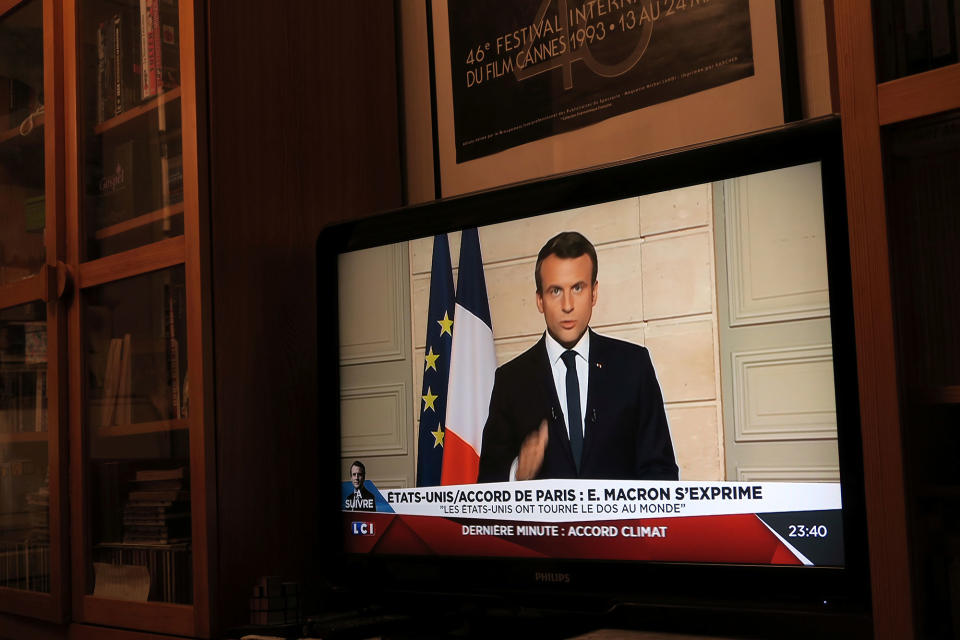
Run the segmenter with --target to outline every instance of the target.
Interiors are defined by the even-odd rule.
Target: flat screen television
[[[317,243],[323,495],[328,577],[337,588],[386,602],[405,595],[446,594],[448,598],[583,611],[765,611],[847,617],[869,625],[869,593],[852,302],[839,120],[825,118],[708,144],[419,205],[328,228]]]

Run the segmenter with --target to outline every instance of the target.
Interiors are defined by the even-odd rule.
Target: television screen
[[[570,566],[663,572],[665,567],[762,567],[793,567],[847,576],[864,568],[855,364],[838,124],[830,119],[665,155],[423,205],[329,230],[320,240],[321,298],[336,280],[338,314],[322,331],[322,365],[338,373],[336,527],[347,558],[480,558],[532,570],[532,582],[570,581]]]

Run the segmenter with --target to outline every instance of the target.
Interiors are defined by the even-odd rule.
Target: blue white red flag
[[[441,485],[441,468],[444,451],[444,429],[443,422],[447,405],[448,378],[450,365],[455,298],[448,238],[445,233],[434,237],[424,361],[422,365],[424,369],[418,443],[417,487]]]
[[[476,483],[483,428],[487,418],[496,365],[491,318],[485,282],[481,252],[477,229],[473,228],[462,232],[455,315],[456,331],[453,339],[446,420],[446,432],[442,479],[443,485]]]

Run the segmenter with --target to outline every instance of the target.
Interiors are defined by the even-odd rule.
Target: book
[[[181,386],[179,345],[177,338],[177,329],[178,321],[182,316],[183,310],[181,297],[182,285],[168,284],[164,284],[165,296],[165,309],[164,332],[167,343],[167,384],[170,402],[169,407],[170,417],[175,419],[183,417],[182,413],[180,392]]]
[[[137,140],[129,139],[119,142],[104,138],[103,143],[103,163],[102,176],[97,186],[98,204],[95,219],[95,228],[103,228],[133,217],[138,212],[138,196],[135,181],[140,174],[136,171],[135,162]]]
[[[47,390],[47,370],[42,370],[36,372],[35,403],[35,411],[34,432],[46,432],[48,427],[47,416],[47,404],[46,400]]]
[[[190,499],[190,493],[186,490],[160,491],[140,491],[134,490],[129,493],[129,499],[133,502],[140,500],[149,501],[185,501]]]
[[[183,504],[186,505],[186,502],[179,500],[156,500],[138,499],[132,503],[128,502],[124,508],[139,509],[168,509],[175,505]]]
[[[141,81],[141,94],[144,99],[150,98],[179,85],[178,6],[174,0],[140,0],[140,18],[141,28],[140,49],[142,70]]]
[[[117,394],[118,394],[123,341],[119,338],[113,338],[110,342],[107,355],[106,370],[104,378],[104,385],[101,426],[106,427],[114,424]]]
[[[167,491],[180,490],[185,488],[184,483],[180,480],[154,480],[152,481],[136,481],[135,489],[142,491]]]
[[[131,374],[131,334],[126,333],[122,339],[120,364],[119,369],[119,383],[116,402],[117,404],[117,424],[131,424],[132,412],[131,407],[132,403]]]
[[[114,70],[114,108],[111,116],[119,115],[140,102],[140,81],[141,75],[140,52],[140,30],[139,19],[135,10],[125,9],[114,14],[112,19],[113,31],[113,57],[112,61]]]
[[[186,478],[186,468],[181,466],[173,469],[158,469],[138,470],[135,474],[135,481],[177,480]]]
[[[123,518],[123,524],[132,527],[155,526],[166,526],[175,521],[189,518],[190,514],[186,512],[172,513],[158,513],[152,514],[135,512],[129,513],[125,510]]]
[[[159,76],[160,89],[167,91],[180,85],[179,42],[179,13],[177,0],[159,0],[159,27],[160,43]]]
[[[96,121],[99,125],[106,120],[107,108],[109,101],[107,98],[108,93],[108,89],[112,84],[107,76],[107,69],[108,65],[107,54],[106,34],[107,26],[105,22],[100,22],[97,27],[96,38],[97,60],[97,79],[96,83],[97,87]]]
[[[189,539],[191,527],[190,519],[178,519],[167,524],[155,525],[126,525],[124,529],[123,542],[141,542],[168,543],[181,542]]]
[[[115,116],[121,114],[123,110],[123,103],[122,99],[123,91],[122,81],[123,69],[123,62],[121,56],[122,48],[122,17],[119,13],[112,16],[110,27],[112,34],[110,41],[111,49],[109,62],[113,68],[113,99],[112,109],[109,110],[111,116]]]
[[[165,182],[167,189],[164,206],[183,201],[183,162],[182,155],[177,155],[166,159],[167,165],[167,174]]]
[[[148,99],[157,95],[157,65],[156,54],[158,37],[159,17],[158,12],[155,21],[153,9],[156,4],[154,0],[140,0],[140,32],[141,70],[141,98]]]
[[[159,501],[137,500],[128,500],[123,509],[125,514],[146,514],[153,515],[157,514],[187,512],[189,511],[189,501],[179,500],[165,500]]]

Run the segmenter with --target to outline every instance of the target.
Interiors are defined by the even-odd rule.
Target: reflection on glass
[[[86,422],[90,442],[88,476],[91,488],[91,525],[93,549],[89,589],[94,595],[116,599],[186,603],[192,602],[192,579],[188,415],[189,407],[189,386],[187,365],[184,269],[178,266],[84,290],[85,354],[87,403]]]
[[[960,218],[957,214],[957,203],[960,196],[960,110],[888,127],[884,133],[885,177],[887,181],[888,217],[891,237],[898,239],[891,251],[902,354],[901,366],[905,374],[905,382],[915,391],[919,388],[935,389],[960,385],[960,337],[956,323],[960,310],[956,296],[951,294],[960,276],[960,253],[956,250],[960,237]]]
[[[960,32],[960,3],[956,0],[874,0],[877,68],[878,82],[883,82],[960,62],[958,43]]]
[[[82,90],[84,98],[84,165],[85,179],[84,220],[87,260],[141,246],[183,233],[183,205],[178,0],[91,0],[80,5]]]
[[[899,379],[906,392],[901,413],[905,469],[913,559],[916,572],[918,638],[957,638],[960,621],[957,616],[960,593],[960,513],[957,509],[960,485],[954,466],[960,442],[960,338],[957,328],[960,304],[954,292],[960,279],[960,218],[957,214],[957,203],[960,198],[960,109],[884,128],[884,175],[895,317],[897,325]]]
[[[45,306],[37,303],[0,311],[0,587],[43,592],[50,592],[48,443],[47,438],[47,332]]]
[[[31,0],[0,18],[0,286],[37,273],[45,259],[44,231],[45,227],[43,79],[42,5],[40,0]]]

